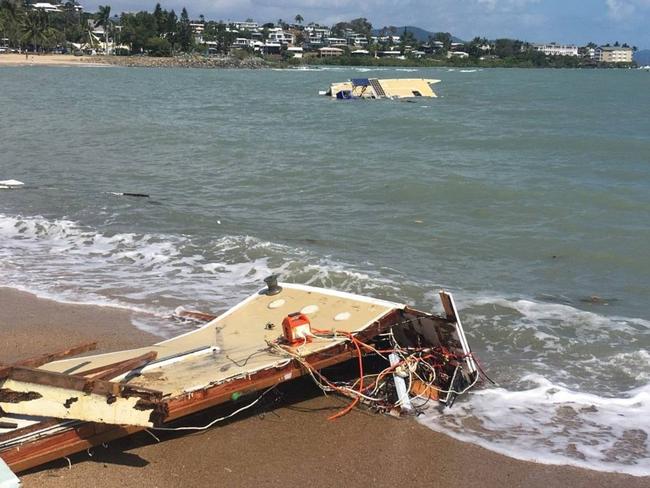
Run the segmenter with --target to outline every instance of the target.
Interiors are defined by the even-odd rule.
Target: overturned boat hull
[[[406,78],[388,79],[364,78],[356,78],[345,82],[333,83],[327,91],[323,92],[324,95],[341,100],[356,99],[379,99],[384,98],[391,99],[414,98],[420,97],[431,98],[437,98],[436,93],[432,90],[431,85],[441,82],[440,80],[430,79],[410,79]]]

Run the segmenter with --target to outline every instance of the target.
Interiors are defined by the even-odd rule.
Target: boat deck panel
[[[276,341],[282,334],[282,320],[290,313],[306,311],[313,328],[325,330],[335,329],[347,332],[356,332],[362,330],[394,309],[404,307],[400,304],[299,285],[282,284],[282,292],[274,296],[256,294],[196,331],[144,348],[60,361],[47,364],[42,368],[54,371],[81,374],[86,370],[137,357],[149,351],[157,352],[158,358],[156,362],[143,368],[140,375],[128,380],[132,384],[162,391],[164,395],[174,396],[250,374],[256,371],[281,366],[287,363],[288,356],[269,347],[268,342]],[[336,340],[317,339],[295,347],[293,351],[303,356],[324,350],[346,339],[342,337]]]

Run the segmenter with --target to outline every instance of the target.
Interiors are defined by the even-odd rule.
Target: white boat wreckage
[[[436,93],[432,90],[431,85],[441,82],[440,80],[432,79],[409,79],[405,78],[389,79],[363,78],[354,78],[344,82],[333,83],[328,90],[319,92],[322,95],[329,96],[336,99],[350,100],[353,99],[378,99],[385,98],[390,99],[413,98],[417,97],[436,98]]]
[[[360,405],[397,416],[419,411],[427,402],[449,406],[479,381],[480,369],[469,347],[451,294],[440,291],[445,316],[435,316],[402,304],[342,292],[295,284],[278,283],[276,275],[265,279],[267,286],[218,317],[198,312],[178,311],[185,318],[205,323],[200,329],[142,348],[74,358],[97,347],[92,343],[8,365],[0,364],[0,458],[16,473],[144,429],[181,430],[202,430],[255,405],[269,391],[280,384],[307,374],[324,391],[337,393],[350,399],[349,406],[331,418],[335,418]],[[247,405],[202,427],[179,425],[178,419],[216,405],[228,403],[243,396],[251,398]],[[333,379],[326,368],[347,361],[356,378],[344,380]]]
[[[12,179],[8,180],[0,180],[0,189],[13,189],[20,188],[24,186],[24,183],[20,181]]]

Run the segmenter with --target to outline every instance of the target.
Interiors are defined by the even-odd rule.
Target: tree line
[[[76,11],[73,2],[66,2],[62,7],[62,11],[55,14],[31,8],[27,3],[19,0],[0,0],[0,38],[6,39],[9,46],[24,49],[30,48],[34,50],[48,50],[66,41],[79,42],[87,33],[83,21],[84,15]]]
[[[129,54],[146,53],[156,56],[167,56],[182,52],[190,52],[198,48],[187,10],[183,7],[179,17],[174,10],[167,11],[157,4],[152,12],[122,13],[119,17],[111,16],[111,7],[107,5],[100,5],[96,13],[81,12],[71,0],[61,5],[60,11],[48,12],[42,9],[34,9],[29,2],[21,0],[0,0],[0,38],[11,47],[25,51],[38,52],[50,51],[56,48],[65,48],[71,43],[101,50],[113,54]],[[227,52],[234,39],[234,34],[227,31],[226,25],[221,22],[206,22],[203,36],[205,40],[214,42],[214,49],[221,52]]]

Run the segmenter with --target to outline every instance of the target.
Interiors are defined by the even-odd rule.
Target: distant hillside
[[[400,26],[395,28],[395,35],[403,35],[405,28],[407,32],[410,32],[414,35],[415,39],[421,42],[425,42],[429,40],[429,36],[433,37],[435,34],[435,32],[431,32],[414,26]],[[373,35],[379,35],[382,29],[374,29],[372,32]],[[452,42],[464,42],[464,41],[456,37],[452,36]]]
[[[644,49],[646,50],[641,50],[636,52],[634,55],[634,59],[637,63],[637,64],[645,66],[650,64],[650,49]]]

